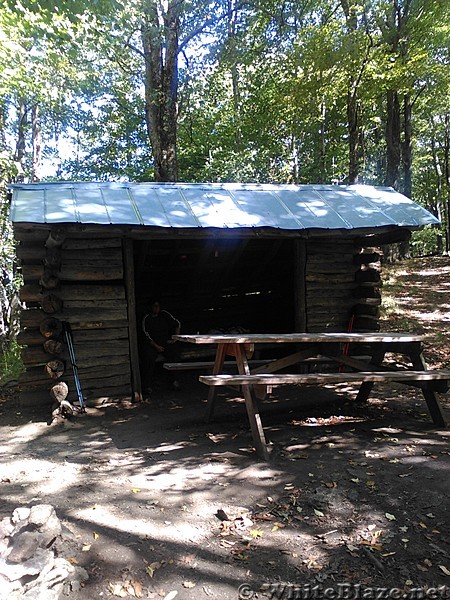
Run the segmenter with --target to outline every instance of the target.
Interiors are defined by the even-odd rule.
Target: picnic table
[[[258,455],[265,460],[270,458],[257,400],[267,388],[289,385],[318,385],[346,383],[360,385],[355,401],[361,402],[367,400],[374,384],[378,382],[398,382],[421,389],[434,424],[440,427],[446,427],[446,421],[436,393],[449,390],[450,370],[428,370],[423,354],[423,335],[395,333],[291,333],[287,334],[220,334],[174,335],[173,339],[193,344],[208,344],[217,346],[212,375],[199,375],[199,381],[209,386],[207,409],[208,420],[212,418],[215,405],[217,386],[236,385],[241,387],[244,398],[254,444]],[[260,344],[288,345],[286,355],[251,369],[249,361],[255,346]],[[337,366],[334,372],[327,372],[285,373],[286,369],[315,359],[319,365],[324,358]],[[405,366],[385,361],[388,353],[403,355],[409,364]],[[224,367],[226,357],[233,357],[237,368],[237,374],[226,374]],[[349,352],[350,347],[357,353]]]

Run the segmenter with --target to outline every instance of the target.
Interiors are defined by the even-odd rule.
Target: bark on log
[[[38,278],[39,285],[46,289],[52,290],[57,289],[60,283],[60,280],[57,274],[55,274],[53,270],[39,266],[38,271],[39,275],[29,277],[27,273],[28,267],[22,268],[24,279],[26,281]]]
[[[111,265],[106,264],[99,266],[94,265],[88,266],[81,265],[67,266],[63,264],[58,274],[60,281],[102,281],[121,280],[123,277],[123,269],[121,264]],[[44,273],[44,269],[43,265],[23,265],[22,271],[25,282],[38,281],[45,287],[43,281]]]
[[[63,344],[61,341],[54,339],[49,339],[44,342],[43,347],[45,352],[52,355],[56,356],[60,355],[63,350]]]
[[[127,311],[124,309],[104,309],[100,310],[93,308],[89,309],[68,309],[64,310],[64,320],[69,321],[73,328],[83,329],[102,328],[112,328],[128,326]],[[47,316],[42,310],[36,309],[29,309],[21,312],[21,321],[22,327],[39,327],[42,320]]]
[[[80,239],[69,237],[65,240],[62,246],[63,250],[89,249],[116,248],[122,248],[122,243],[120,238],[99,238],[94,236],[89,238],[80,238]]]
[[[95,330],[85,329],[73,330],[74,344],[84,344],[87,342],[94,342],[98,343],[102,341],[107,347],[110,341],[118,341],[123,340],[123,344],[128,342],[128,329],[124,327],[112,329],[101,329]]]
[[[48,362],[45,366],[45,370],[48,376],[52,379],[56,379],[60,378],[64,374],[65,368],[64,363],[60,360],[55,359]]]
[[[47,317],[40,321],[39,328],[40,334],[46,338],[56,338],[61,335],[63,330],[62,323],[60,320],[54,317]],[[22,322],[23,325],[23,319]]]
[[[107,401],[116,400],[120,400],[124,398],[131,398],[131,386],[127,385],[123,385],[115,387],[107,388],[97,391],[90,397],[83,391],[85,397],[88,401],[90,406],[101,406]],[[48,389],[44,389],[31,392],[27,391],[19,393],[19,405],[22,407],[28,407],[41,408],[43,415],[47,416],[49,403],[49,394]],[[77,399],[75,391],[69,391],[69,397],[75,402]]]
[[[45,256],[43,260],[44,265],[51,269],[58,270],[60,269],[62,260],[60,248],[47,248]]]
[[[50,230],[49,234],[45,243],[45,248],[50,248],[61,247],[63,243],[66,238],[66,234],[64,230],[55,228]]]
[[[355,239],[355,246],[359,247],[370,246],[377,246],[377,247],[388,244],[397,243],[405,241],[409,241],[411,235],[411,231],[406,229],[398,228],[397,229],[383,233],[379,233],[365,237]]]
[[[123,286],[101,285],[67,285],[62,287],[58,292],[58,296],[64,301],[94,301],[92,302],[104,301],[125,300],[125,291]],[[40,286],[36,284],[25,284],[20,291],[20,297],[23,302],[39,302],[42,298],[42,290]]]
[[[122,356],[113,358],[109,357],[100,357],[95,362],[95,366],[92,365],[92,358],[88,361],[77,360],[78,372],[81,381],[96,379],[101,379],[105,374],[105,377],[118,376],[123,376],[125,381],[130,373],[130,364],[126,357]],[[29,368],[19,376],[19,384],[21,389],[31,389],[31,386],[48,386],[48,375],[45,368],[41,366],[34,366]],[[63,378],[67,382],[73,378],[72,370],[70,364],[66,362],[67,368]]]
[[[128,340],[111,341],[106,344],[99,345],[98,342],[87,342],[79,345],[74,338],[74,347],[77,363],[82,359],[93,361],[93,355],[96,362],[99,356],[106,356],[110,357],[115,356],[128,356],[129,352],[129,347]],[[49,356],[44,350],[42,346],[27,346],[22,351],[22,360],[25,365],[34,365],[45,364],[48,360]],[[61,355],[61,359],[69,360],[69,354],[65,345]]]
[[[55,383],[50,389],[50,395],[51,399],[59,404],[67,398],[69,391],[69,387],[65,382],[61,381],[62,382]]]
[[[58,296],[54,294],[46,294],[42,299],[40,303],[43,311],[47,314],[52,314],[56,313],[61,312],[63,307],[63,303],[62,299]]]
[[[110,262],[114,264],[120,264],[123,260],[122,248],[120,247],[104,247],[92,248],[72,249],[70,250],[65,248],[62,254],[64,263],[67,264],[76,261],[80,264],[87,265],[92,265],[93,263],[106,264]]]

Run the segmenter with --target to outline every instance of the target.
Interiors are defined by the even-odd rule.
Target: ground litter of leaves
[[[450,597],[449,475],[449,430],[434,428],[419,390],[392,384],[375,387],[367,404],[355,406],[356,388],[340,385],[321,388],[283,388],[261,407],[263,423],[272,446],[270,463],[260,462],[254,454],[242,400],[224,391],[219,397],[216,421],[204,423],[206,393],[193,374],[183,373],[182,390],[156,389],[147,403],[133,404],[125,400],[89,410],[83,415],[46,424],[47,416],[19,407],[13,386],[3,391],[0,407],[1,453],[1,518],[10,515],[15,507],[45,502],[53,505],[65,528],[55,547],[60,555],[88,570],[89,580],[83,589],[68,595],[75,600],[98,598],[153,598],[178,599],[225,598],[322,598],[421,597]],[[450,257],[407,260],[385,269],[385,293],[388,300],[381,329],[426,334],[425,357],[432,368],[450,368]],[[448,394],[439,396],[449,414]]]

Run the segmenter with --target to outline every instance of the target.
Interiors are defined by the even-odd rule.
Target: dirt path
[[[450,541],[448,529],[449,483],[449,430],[434,430],[420,394],[398,386],[377,387],[367,407],[354,406],[355,389],[294,389],[263,406],[263,420],[274,449],[270,464],[258,462],[251,450],[251,439],[242,402],[223,397],[215,423],[203,423],[205,389],[186,373],[181,392],[160,391],[147,404],[123,404],[88,410],[88,414],[48,426],[34,415],[18,409],[12,396],[1,404],[1,517],[9,515],[16,506],[44,502],[52,503],[67,529],[57,546],[60,555],[86,568],[90,577],[84,590],[70,595],[74,600],[115,597],[178,598],[185,600],[251,598],[338,598],[356,598],[360,584],[370,598],[369,588],[398,588],[398,598],[417,588],[439,588],[434,597],[450,597]],[[431,366],[450,368],[448,341],[450,330],[450,258],[408,261],[390,269],[384,293],[396,292],[396,300],[388,302],[382,328],[427,333],[427,358]]]

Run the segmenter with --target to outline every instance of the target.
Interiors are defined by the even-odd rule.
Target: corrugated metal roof
[[[54,183],[17,184],[11,185],[12,201],[10,217],[13,222],[42,223],[73,223],[109,225],[137,225],[170,228],[254,228],[267,227],[286,230],[317,229],[354,229],[395,226],[413,228],[440,223],[432,214],[403,195],[389,188],[367,186],[240,184],[131,183],[56,182]]]

